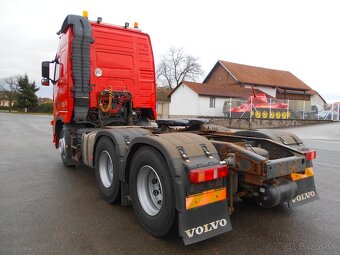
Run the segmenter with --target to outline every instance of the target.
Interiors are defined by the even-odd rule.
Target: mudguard
[[[298,206],[303,205],[307,203],[312,202],[319,199],[319,197],[316,191],[314,180],[314,176],[309,177],[294,181],[296,182],[298,188],[298,192],[295,198],[291,199],[288,203],[289,208],[294,208]]]
[[[173,179],[176,202],[176,208],[179,214],[179,235],[182,237],[185,244],[191,244],[220,234],[231,230],[231,226],[229,216],[227,212],[227,199],[190,209],[186,208],[186,198],[188,194],[189,183],[188,178],[188,171],[191,169],[219,165],[220,163],[220,158],[213,144],[205,137],[190,133],[171,133],[154,135],[149,130],[141,128],[117,127],[114,128],[102,129],[96,132],[87,133],[83,137],[83,143],[84,152],[88,155],[94,155],[95,149],[95,145],[102,136],[109,137],[114,143],[119,161],[119,178],[122,183],[122,205],[128,205],[129,203],[127,198],[129,190],[127,184],[129,165],[134,154],[141,146],[151,146],[157,149],[163,156],[169,167],[170,173]],[[92,166],[95,159],[89,156],[82,157]],[[224,188],[226,182],[221,182]],[[183,152],[186,154],[183,159]]]
[[[150,136],[137,137],[131,142],[130,152],[135,146],[148,145],[158,149],[164,157],[169,167],[171,175],[174,181],[174,186],[176,201],[176,208],[178,212],[179,235],[183,238],[184,244],[186,245],[201,241],[206,239],[226,232],[232,229],[229,216],[227,212],[227,199],[191,209],[186,209],[186,198],[189,184],[188,177],[188,171],[195,168],[216,165],[220,164],[220,158],[213,144],[205,137],[189,133],[169,133]],[[179,149],[184,151],[188,161],[183,159]],[[208,156],[203,148],[204,146],[209,152]],[[127,158],[126,162],[130,161]]]
[[[117,157],[119,160],[119,169],[124,169],[125,165],[125,161],[127,156],[130,149],[130,145],[131,141],[137,137],[149,136],[153,134],[149,130],[141,128],[135,127],[113,127],[109,128],[103,129],[97,132],[96,135],[94,144],[96,144],[102,136],[106,136],[110,138],[114,144],[116,149]],[[121,181],[125,181],[125,171],[119,171],[119,178]],[[95,146],[93,146],[93,151],[91,152],[93,156],[95,151]],[[95,159],[93,157],[92,166],[94,166]]]
[[[233,134],[239,136],[255,137],[260,138],[265,138],[269,139],[291,146],[295,148],[304,148],[302,140],[294,134],[288,131],[283,130],[263,129],[259,129],[257,130],[245,130],[237,131]]]
[[[229,231],[232,230],[229,214],[227,212],[227,200],[217,202],[206,206],[193,209],[182,212],[179,213],[179,234],[182,238],[185,245],[192,244]]]
[[[157,135],[136,137],[130,144],[130,152],[134,151],[134,147],[148,145],[158,149],[165,159],[170,170],[170,173],[174,181],[176,201],[176,207],[178,211],[182,211],[186,210],[185,200],[188,183],[187,171],[194,168],[220,164],[219,163],[220,161],[218,153],[212,143],[207,139],[205,137],[190,133],[168,133]],[[179,149],[182,149],[190,160],[190,163],[185,162],[180,154]],[[211,154],[211,158],[207,157],[202,148],[203,144]],[[129,154],[125,161],[127,165],[131,158]],[[126,172],[128,167],[123,167]]]
[[[95,161],[94,157],[96,145],[100,138],[104,136],[109,137],[112,141],[116,149],[117,156],[119,160],[120,168],[121,170],[124,166],[124,159],[128,152],[129,148],[130,141],[136,137],[140,136],[151,135],[150,131],[142,128],[124,127],[114,127],[110,128],[99,129],[88,133],[84,133],[82,137],[82,160],[85,165],[92,167],[94,167],[94,163]]]

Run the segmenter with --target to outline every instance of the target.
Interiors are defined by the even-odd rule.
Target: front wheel
[[[175,197],[173,183],[168,167],[162,155],[154,148],[145,146],[140,148],[133,157],[130,172],[130,193],[134,210],[139,220],[145,229],[153,235],[159,237],[166,235],[175,225],[176,214],[175,203]]]
[[[72,160],[71,154],[71,150],[70,146],[71,146],[70,142],[70,138],[68,130],[64,125],[63,127],[60,134],[59,141],[59,151],[61,156],[62,162],[65,166],[69,167],[73,167],[76,165],[74,160]]]

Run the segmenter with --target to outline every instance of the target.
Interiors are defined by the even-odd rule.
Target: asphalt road
[[[241,201],[237,203],[235,212],[231,217],[234,231],[190,246],[184,246],[180,238],[175,235],[161,239],[155,238],[143,230],[131,207],[122,208],[118,205],[110,205],[102,200],[98,191],[93,170],[87,167],[67,168],[63,167],[58,152],[52,145],[51,136],[50,116],[42,116],[0,113],[0,254],[210,254],[340,254],[340,123],[289,129],[297,134],[311,147],[316,149],[318,154],[314,166],[317,188],[321,200],[293,209],[283,205],[270,209],[265,209]]]

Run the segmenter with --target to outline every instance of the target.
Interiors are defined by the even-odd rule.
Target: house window
[[[215,97],[210,97],[210,108],[215,108]]]

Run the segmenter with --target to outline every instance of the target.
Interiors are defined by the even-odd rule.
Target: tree
[[[10,113],[12,111],[12,107],[17,97],[18,93],[18,84],[17,82],[18,76],[11,76],[0,80],[0,99],[6,100],[9,102],[9,106],[8,108]]]
[[[179,48],[171,47],[167,53],[161,56],[161,60],[157,68],[156,74],[157,76],[157,83],[166,87],[172,89],[179,85],[183,80],[194,81],[203,74],[202,68],[198,61],[198,58],[190,55],[186,55],[183,50],[183,48]]]
[[[38,99],[36,94],[35,94],[39,89],[40,88],[36,87],[35,82],[29,82],[28,75],[26,74],[18,77],[18,87],[19,87],[18,91],[17,102],[17,106],[20,108],[33,108],[38,106]]]

